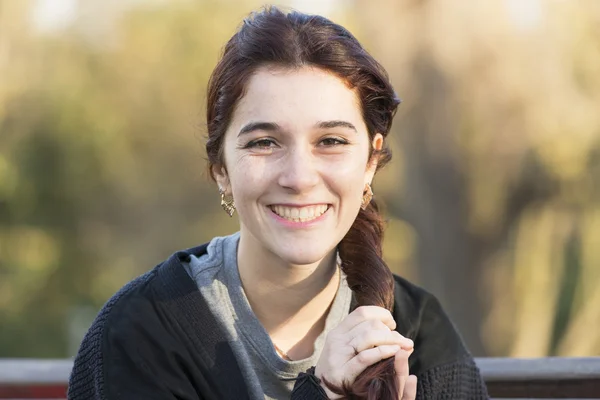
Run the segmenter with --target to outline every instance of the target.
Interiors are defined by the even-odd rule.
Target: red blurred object
[[[33,385],[8,385],[4,384],[0,386],[0,399],[66,399],[67,388],[67,384],[55,384]]]

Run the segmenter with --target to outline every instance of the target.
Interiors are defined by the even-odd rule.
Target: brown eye
[[[321,142],[323,145],[328,147],[342,145],[348,144],[348,142],[344,140],[338,138],[334,138],[332,137],[330,138],[324,138]]]
[[[248,148],[269,149],[275,147],[276,143],[271,139],[266,139],[262,138],[264,139],[259,139],[249,142],[244,148]]]

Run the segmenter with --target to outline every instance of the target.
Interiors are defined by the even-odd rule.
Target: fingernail
[[[395,353],[394,354],[400,351],[400,346],[394,345],[393,344],[390,348],[391,352]]]

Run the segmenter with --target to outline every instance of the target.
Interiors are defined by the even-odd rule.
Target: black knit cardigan
[[[181,264],[192,254],[199,256],[206,253],[207,244],[195,248],[178,252],[152,270],[128,283],[105,304],[82,341],[69,381],[68,398],[73,400],[160,399],[196,400],[203,399],[248,399],[246,384],[231,348],[224,338],[207,302]],[[431,294],[396,276],[394,316],[400,334],[415,340],[415,350],[409,361],[410,372],[418,377],[417,399],[488,399],[487,392],[478,369],[456,330],[436,299]],[[322,398],[313,380],[301,379],[304,383],[291,394],[293,400]]]

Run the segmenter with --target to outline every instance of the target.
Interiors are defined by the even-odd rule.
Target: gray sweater
[[[224,334],[226,335],[244,376],[249,383],[248,388],[252,398],[263,399],[286,399],[290,397],[294,384],[293,378],[315,365],[320,355],[326,334],[341,322],[349,312],[352,294],[342,274],[338,291],[327,317],[324,330],[316,340],[313,354],[304,360],[288,361],[279,357],[268,334],[253,312],[242,287],[237,265],[237,248],[239,240],[239,233],[225,237],[216,237],[209,243],[206,254],[199,257],[191,256],[189,262],[184,263],[187,272],[195,281],[204,297],[212,300],[208,304],[211,310],[217,317]]]

